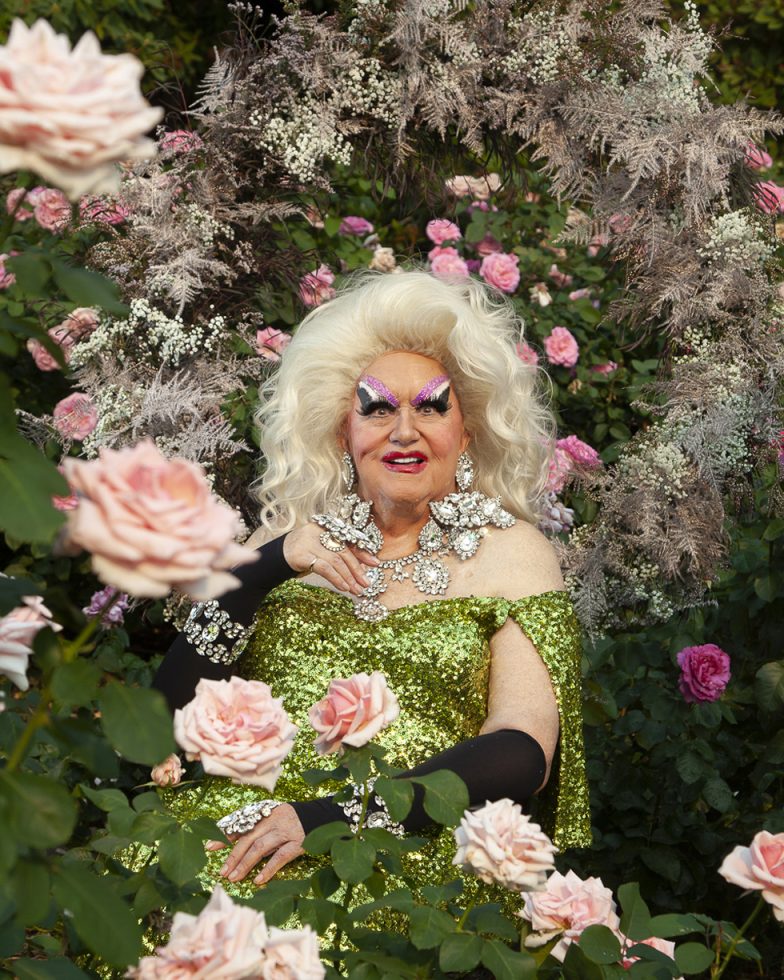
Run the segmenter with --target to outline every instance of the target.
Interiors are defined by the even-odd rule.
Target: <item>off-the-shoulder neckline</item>
[[[428,599],[419,602],[407,604],[390,609],[388,618],[396,613],[421,607],[431,607],[456,602],[474,601],[503,603],[510,606],[531,600],[540,599],[544,597],[560,595],[568,597],[568,591],[561,589],[554,589],[532,594],[515,599],[511,599],[501,596],[457,596]],[[351,597],[325,587],[303,582],[296,578],[287,580],[271,592],[275,592],[282,587],[294,586],[332,598],[353,608],[354,602]]]

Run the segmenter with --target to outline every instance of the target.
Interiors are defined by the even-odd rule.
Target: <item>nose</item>
[[[419,433],[415,423],[414,411],[410,407],[403,405],[396,414],[395,424],[390,436],[390,441],[398,445],[408,446],[415,442],[419,439]]]

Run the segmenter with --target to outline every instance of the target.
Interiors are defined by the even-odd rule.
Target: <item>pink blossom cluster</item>
[[[95,310],[88,308],[77,308],[70,313],[66,319],[56,326],[47,331],[49,337],[61,349],[66,365],[69,360],[71,350],[76,343],[91,334],[98,325],[98,316]],[[27,348],[32,356],[37,368],[42,371],[50,371],[59,370],[60,366],[55,358],[40,341],[31,338],[27,343]]]
[[[718,700],[724,692],[730,679],[730,657],[714,643],[685,647],[678,653],[676,659],[681,671],[678,683],[682,695],[687,702],[708,702]]]
[[[15,274],[7,269],[5,264],[6,260],[17,254],[15,251],[10,253],[0,253],[0,289],[5,289],[16,283],[16,278]]]
[[[26,221],[32,218],[44,229],[55,233],[63,231],[70,223],[72,211],[70,202],[61,190],[37,186],[31,189],[17,188],[10,191],[6,198],[6,209],[9,214],[14,214],[16,221]]]
[[[745,157],[746,162],[749,167],[755,170],[761,170],[770,168],[773,163],[773,159],[764,149],[749,141],[746,148]]]
[[[546,488],[548,492],[555,494],[560,493],[574,472],[580,469],[594,469],[602,466],[602,461],[597,451],[592,447],[573,434],[556,441],[552,457],[550,461],[548,477]]]
[[[479,272],[481,276],[487,283],[503,292],[510,294],[516,290],[520,282],[519,257],[511,253],[493,251],[486,255],[482,260]]]
[[[436,245],[443,245],[445,242],[461,240],[462,236],[460,229],[455,223],[447,219],[432,219],[426,226],[425,232],[428,238]]]
[[[333,286],[335,277],[328,265],[321,264],[318,268],[302,277],[299,286],[299,293],[303,303],[309,307],[316,307],[335,296],[336,292]]]

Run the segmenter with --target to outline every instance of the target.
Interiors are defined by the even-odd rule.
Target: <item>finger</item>
[[[345,591],[352,592],[359,594],[362,590],[347,569],[344,574],[340,569],[345,568],[345,564],[341,562],[339,567],[336,557],[328,559],[318,558],[313,564],[313,569],[316,573],[336,587],[340,591]]]
[[[341,555],[354,581],[361,585],[364,590],[370,584],[366,574],[366,570],[367,566],[362,564],[354,554],[348,550]]]
[[[254,884],[259,885],[264,884],[270,880],[281,868],[304,853],[300,845],[293,841],[285,844],[278,848],[275,852],[269,859],[262,870],[254,879]]]
[[[380,565],[380,559],[370,552],[363,549],[356,548],[355,546],[351,546],[348,552],[362,563],[374,567]]]
[[[231,881],[238,881],[243,879],[259,862],[263,858],[277,850],[282,845],[289,841],[278,832],[277,832],[260,838],[252,842],[239,861],[230,866],[226,877]]]
[[[228,846],[225,842],[214,840],[205,842],[205,849],[208,851],[216,851],[224,848]]]

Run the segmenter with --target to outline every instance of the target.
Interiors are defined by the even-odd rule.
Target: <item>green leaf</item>
[[[18,862],[13,875],[13,892],[17,907],[16,918],[18,923],[25,926],[37,925],[46,917],[50,904],[50,877],[48,869],[44,864],[28,860]]]
[[[686,974],[696,974],[708,969],[714,959],[713,951],[701,943],[691,942],[678,946],[675,951],[675,961],[681,973]]]
[[[202,840],[194,834],[184,829],[167,834],[160,842],[158,851],[160,867],[166,876],[177,885],[182,885],[194,878],[207,862],[207,855]]]
[[[455,899],[459,897],[463,890],[463,885],[461,881],[457,880],[453,880],[441,885],[426,885],[421,888],[422,897],[431,905],[438,905]]]
[[[335,841],[346,838],[350,835],[350,831],[346,823],[341,821],[334,821],[316,828],[307,835],[303,842],[303,848],[308,854],[317,855],[328,853]]]
[[[773,602],[779,595],[779,591],[777,578],[773,575],[763,575],[755,578],[753,583],[755,592],[764,602],[769,603]]]
[[[620,929],[624,935],[633,940],[643,940],[651,937],[651,917],[648,907],[640,895],[639,885],[635,882],[622,884],[618,890],[618,897],[622,911],[620,923]]]
[[[773,713],[781,710],[784,705],[784,660],[767,662],[757,672],[755,676],[754,692],[757,703],[764,711]]]
[[[82,971],[72,962],[64,957],[59,956],[45,959],[14,959],[14,976],[19,980],[83,980],[91,975]]]
[[[96,307],[116,315],[126,314],[129,310],[121,301],[117,284],[96,272],[81,268],[71,266],[60,260],[53,260],[52,266],[55,282],[75,306]]]
[[[375,783],[374,792],[384,800],[391,818],[397,822],[403,821],[410,811],[414,796],[414,787],[409,779],[394,779],[384,776],[380,776]]]
[[[72,662],[60,664],[54,671],[52,677],[52,690],[55,700],[61,705],[67,707],[88,705],[96,695],[102,674],[99,668],[92,662],[85,659],[78,659]]]
[[[492,935],[511,942],[519,941],[518,929],[500,912],[500,906],[492,903],[476,908],[468,918],[475,931]]]
[[[568,948],[563,963],[563,974],[564,980],[607,980],[604,966],[593,962],[588,958],[578,943],[571,943]]]
[[[324,220],[324,230],[328,236],[333,237],[337,234],[342,222],[342,218],[335,216],[327,216]]]
[[[344,779],[349,775],[348,770],[341,766],[332,770],[320,769],[308,769],[302,773],[303,780],[309,785],[318,785],[324,782]]]
[[[302,892],[302,886],[299,882],[287,881],[271,881],[256,893],[247,903],[251,907],[264,913],[269,924],[277,926],[284,924],[291,916],[294,910],[294,899]]]
[[[456,923],[453,917],[445,912],[430,906],[422,906],[412,909],[409,918],[409,936],[414,946],[419,949],[429,949],[438,946],[446,936],[453,934],[456,928]]]
[[[619,962],[621,954],[621,947],[618,938],[607,926],[599,925],[590,925],[579,935],[579,944],[588,959],[597,964],[607,964]]]
[[[97,876],[82,868],[60,866],[57,870],[53,887],[54,895],[62,910],[69,913],[69,920],[77,934],[88,947],[111,965],[121,967],[136,962],[142,952],[142,931],[134,913],[115,893],[107,877]]]
[[[731,809],[734,805],[735,801],[731,790],[727,783],[720,777],[716,776],[706,782],[702,789],[702,797],[708,804],[721,813],[725,813]]]
[[[0,616],[4,615],[21,604],[23,596],[32,596],[40,594],[40,588],[29,579],[6,576],[0,576]]]
[[[372,873],[376,858],[376,850],[367,842],[358,837],[335,841],[330,849],[335,872],[342,880],[351,883],[360,883],[369,877]]]
[[[425,791],[424,802],[424,809],[435,822],[448,826],[454,826],[460,821],[469,805],[468,789],[462,779],[450,770],[440,770],[425,776],[411,777],[412,781],[424,786]]]
[[[179,826],[178,821],[170,814],[152,811],[144,811],[135,817],[129,831],[133,838],[143,844],[151,845],[177,830]]]
[[[29,251],[6,259],[5,265],[16,277],[17,284],[24,293],[27,299],[37,299],[48,298],[46,287],[51,275],[51,267],[44,255],[39,252]]]
[[[101,790],[95,789],[85,784],[80,784],[79,788],[82,794],[97,807],[105,812],[110,812],[119,808],[130,810],[127,798],[122,791],[115,789],[109,789]]]
[[[172,718],[163,695],[155,690],[131,687],[113,680],[103,690],[100,701],[102,727],[112,746],[129,761],[154,766],[176,750],[173,734]]]
[[[652,917],[650,937],[669,938],[682,936],[694,932],[702,932],[703,928],[695,918],[688,914],[663,914]]]
[[[9,919],[0,925],[0,958],[10,957],[17,953],[22,947],[25,941],[25,929],[13,919]]]
[[[5,802],[4,822],[11,835],[19,841],[41,849],[54,847],[64,843],[70,838],[76,821],[77,809],[75,801],[63,786],[46,777],[16,772],[0,772],[0,800]]]
[[[485,942],[481,937],[464,933],[452,933],[444,938],[439,953],[439,965],[442,971],[447,972],[464,973],[476,967],[480,960]]]
[[[693,752],[687,750],[677,756],[675,767],[683,782],[687,784],[692,784],[715,770],[709,763]]]
[[[496,980],[524,980],[536,977],[537,967],[536,962],[530,954],[513,950],[499,940],[492,939],[484,941],[481,959],[482,964],[488,969]]]

